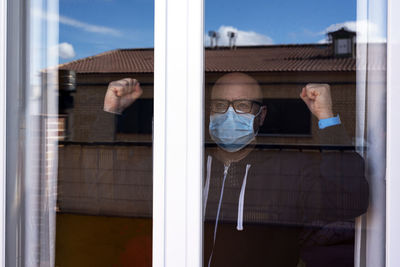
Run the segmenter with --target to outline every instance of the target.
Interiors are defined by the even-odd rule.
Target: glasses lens
[[[252,102],[247,100],[238,100],[233,102],[233,106],[236,112],[241,113],[250,113],[252,109]]]
[[[228,101],[220,100],[213,100],[211,103],[211,110],[214,112],[218,113],[222,113],[226,112],[226,111],[228,107],[229,103]]]

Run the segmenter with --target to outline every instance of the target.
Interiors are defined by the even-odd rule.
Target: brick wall
[[[94,146],[86,145],[66,145],[59,148],[58,204],[58,208],[61,212],[97,215],[130,216],[133,217],[151,217],[152,213],[152,148],[145,146]]]
[[[71,137],[69,140],[85,142],[106,141],[140,141],[151,142],[152,138],[151,135],[129,134],[116,134],[115,125],[115,115],[102,111],[104,98],[108,82],[126,77],[136,77],[142,84],[148,84],[143,86],[144,92],[142,98],[153,98],[152,76],[143,74],[124,74],[112,75],[90,74],[81,74],[77,76],[78,82],[77,91],[75,95],[75,105],[73,111]],[[322,82],[330,84],[332,93],[334,113],[340,114],[343,123],[351,140],[355,135],[355,97],[356,91],[355,78],[355,72],[310,72],[306,73],[296,72],[288,73],[249,73],[260,82],[262,87],[265,98],[299,98],[299,94],[302,86],[307,83],[318,82]],[[277,144],[318,144],[316,133],[318,131],[317,120],[314,116],[312,122],[311,136],[302,137],[296,136],[287,137],[283,136],[263,137],[258,138],[260,143]],[[210,91],[214,82],[223,74],[219,73],[208,73],[206,76],[206,81],[205,90],[206,100],[209,99]],[[207,141],[211,142],[208,132],[208,110],[205,109],[206,114],[205,119],[205,136]],[[334,144],[333,140],[332,142],[327,144]]]

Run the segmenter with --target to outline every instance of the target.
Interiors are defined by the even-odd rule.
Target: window
[[[264,134],[269,135],[311,135],[311,115],[306,105],[301,100],[297,99],[264,99],[263,103],[264,102],[267,107],[268,116],[263,126],[260,128],[259,133],[260,135]]]
[[[383,181],[385,161],[385,113],[382,107],[386,97],[385,72],[385,24],[380,21],[373,21],[376,31],[370,32],[371,22],[379,11],[363,5],[363,1],[312,2],[307,3],[290,1],[272,2],[249,1],[245,3],[236,1],[226,3],[222,1],[206,1],[205,20],[206,29],[205,54],[205,100],[248,101],[264,101],[265,106],[255,108],[243,115],[231,107],[223,114],[205,109],[206,148],[205,146],[203,217],[204,221],[203,266],[213,267],[226,266],[329,266],[334,262],[334,266],[364,266],[362,262],[383,267],[384,242],[374,239],[384,234],[385,214],[376,210],[384,210],[385,188]],[[376,220],[374,225],[376,232],[369,230],[372,216]],[[367,31],[359,30],[365,22]]]
[[[398,4],[381,0],[357,1],[346,2],[349,8],[334,12],[341,1],[319,13],[326,18],[351,11],[357,23],[357,37],[351,48],[355,61],[348,60],[349,55],[334,58],[348,71],[319,72],[331,58],[326,38],[306,43],[297,42],[300,32],[289,33],[287,41],[276,42],[274,32],[281,34],[285,19],[277,27],[264,16],[258,16],[249,9],[274,10],[276,3],[268,3],[267,9],[255,5],[232,2],[224,6],[227,24],[221,24],[216,20],[225,16],[216,3],[206,3],[205,29],[203,25],[203,1],[155,1],[155,50],[121,37],[142,35],[137,32],[119,35],[127,29],[112,24],[100,11],[106,6],[110,14],[115,1],[95,1],[99,8],[96,13],[105,23],[99,26],[86,15],[87,22],[73,17],[73,11],[84,14],[85,1],[60,1],[60,10],[57,1],[32,1],[26,5],[19,1],[5,1],[0,7],[1,21],[0,82],[6,89],[0,97],[4,108],[0,113],[0,119],[4,137],[2,145],[4,169],[0,163],[0,170],[7,177],[2,197],[5,201],[5,241],[4,266],[30,265],[34,262],[51,266],[62,262],[76,266],[76,260],[90,264],[99,255],[99,266],[123,259],[130,266],[134,248],[145,249],[141,259],[148,263],[152,253],[154,266],[199,266],[208,264],[207,250],[202,254],[203,218],[208,223],[216,217],[202,217],[203,208],[217,210],[217,205],[203,206],[203,183],[207,184],[208,154],[203,155],[204,142],[216,144],[209,135],[210,114],[205,110],[215,81],[230,72],[246,72],[263,86],[263,98],[269,101],[270,116],[276,109],[281,115],[292,108],[297,116],[288,118],[305,126],[306,118],[292,96],[300,93],[296,85],[327,82],[331,87],[334,111],[346,128],[347,143],[343,144],[342,136],[333,135],[325,142],[319,142],[318,120],[309,113],[309,134],[292,134],[302,127],[290,127],[290,134],[258,133],[256,150],[263,156],[251,158],[256,162],[273,153],[288,154],[302,150],[305,157],[346,156],[355,152],[363,158],[365,175],[371,190],[367,216],[317,229],[315,224],[301,233],[302,251],[299,263],[321,266],[319,262],[339,256],[351,266],[386,266],[398,266],[397,213],[397,120],[396,65],[397,59],[396,32]],[[144,88],[143,97],[136,102],[138,110],[154,109],[142,130],[133,129],[117,115],[103,113],[102,106],[109,82],[125,78],[128,72],[118,71],[112,74],[81,70],[79,65],[69,65],[76,73],[76,91],[56,91],[57,75],[50,66],[79,63],[79,59],[86,58],[85,49],[120,57],[116,62],[130,63],[125,51],[137,51],[146,72],[138,79],[143,84],[153,84],[151,66],[154,61],[154,91]],[[280,76],[282,65],[276,64],[274,70],[264,70],[269,76],[261,74],[260,67],[287,60],[299,68],[307,61],[316,68],[310,71],[291,70]],[[299,54],[279,53],[280,59],[271,54],[256,52],[267,48],[257,42],[269,42],[266,46],[285,49],[302,46],[305,52]],[[288,156],[279,161],[290,180],[299,169],[294,167],[299,162]],[[104,43],[92,37],[106,31],[107,40],[121,44],[123,39],[129,43],[113,51]],[[249,224],[248,197],[253,195],[245,188],[242,226],[246,231]],[[247,172],[250,189],[255,165],[273,171],[279,165],[269,160],[265,165],[251,164]],[[96,248],[82,256],[87,244],[94,235],[98,245],[106,244],[104,251]],[[237,227],[239,213],[222,212],[220,224],[232,220]],[[218,192],[214,177],[210,179],[209,200],[215,205]],[[112,240],[128,246],[116,249],[100,239],[107,238],[107,233],[117,233]],[[271,121],[277,132],[282,132],[289,122],[280,115],[280,119]],[[84,232],[82,247],[75,246],[73,228]],[[152,19],[152,6],[146,5],[146,11],[135,15],[142,23],[145,17]],[[202,43],[209,44],[208,31],[214,32],[211,47],[203,50]],[[227,249],[213,259],[226,262],[224,254],[232,256]],[[359,172],[362,165],[350,164],[346,171]],[[252,15],[251,19],[234,15],[235,9]],[[272,31],[271,39],[259,35],[262,28]],[[98,57],[93,56],[83,63],[93,67]],[[272,212],[260,220],[272,220],[280,215]],[[227,61],[236,68],[221,70],[221,64]],[[339,243],[343,253],[336,254],[327,250],[338,247]],[[72,37],[79,31],[89,31],[83,38]],[[279,3],[279,8],[288,10],[295,5]],[[96,66],[117,70],[116,65],[100,64]],[[78,39],[87,43],[79,50],[75,45]],[[154,117],[154,137],[150,130],[150,117]],[[388,51],[388,78],[386,86],[386,51]],[[220,238],[227,228],[219,226],[217,232]],[[227,178],[227,188],[239,187]],[[141,227],[126,227],[134,219]],[[256,42],[243,45],[243,36]],[[386,50],[386,20],[388,24],[388,50]],[[129,128],[127,133],[118,132],[119,126]],[[124,251],[117,260],[110,254],[119,252]],[[204,150],[216,150],[218,145],[209,145]],[[262,128],[270,129],[268,116]],[[250,23],[242,28],[233,24],[243,22]],[[263,27],[253,28],[250,24],[255,21]],[[290,91],[290,96],[281,94],[282,88]],[[62,58],[75,54],[75,58],[59,59],[54,52]],[[209,237],[213,229],[212,225],[205,233]],[[235,169],[246,174],[246,167]],[[345,165],[354,161],[342,158]],[[219,171],[211,168],[210,177]],[[296,12],[304,17],[305,9]],[[386,119],[386,87],[388,98]],[[240,204],[240,192],[235,204]],[[211,165],[218,168],[214,158]],[[135,241],[124,239],[135,236]],[[390,15],[386,19],[386,6]],[[203,67],[203,54],[207,61]],[[223,194],[229,198],[232,192]],[[285,13],[281,17],[292,17]],[[313,29],[319,34],[321,29]]]
[[[95,1],[96,12],[93,12],[93,3],[85,1],[60,1],[59,12],[59,33],[58,38],[60,83],[59,108],[68,119],[68,138],[58,144],[57,202],[55,246],[55,265],[83,266],[87,265],[102,266],[152,266],[152,236],[153,166],[152,162],[153,72],[153,2],[145,1]]]
[[[138,99],[135,104],[129,107],[123,112],[121,116],[117,116],[117,133],[124,133],[128,134],[132,133],[139,134],[152,134],[153,107],[153,99]]]
[[[337,54],[350,54],[351,52],[351,40],[349,39],[338,39],[337,42]]]

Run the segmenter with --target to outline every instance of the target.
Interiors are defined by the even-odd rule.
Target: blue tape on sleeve
[[[326,118],[328,119],[323,119],[319,120],[318,125],[320,129],[323,129],[332,126],[341,124],[341,121],[339,115],[335,116],[337,117]]]

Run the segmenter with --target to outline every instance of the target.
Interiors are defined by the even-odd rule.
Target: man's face
[[[239,73],[231,73],[233,74],[228,74],[219,79],[214,86],[211,93],[211,101],[216,100],[226,100],[230,101],[241,100],[247,100],[254,101],[250,112],[254,115],[260,112],[260,114],[255,118],[254,123],[254,130],[257,131],[259,127],[263,124],[266,114],[266,107],[258,104],[255,102],[261,102],[262,98],[262,94],[261,89],[257,82],[254,79],[247,75]]]

